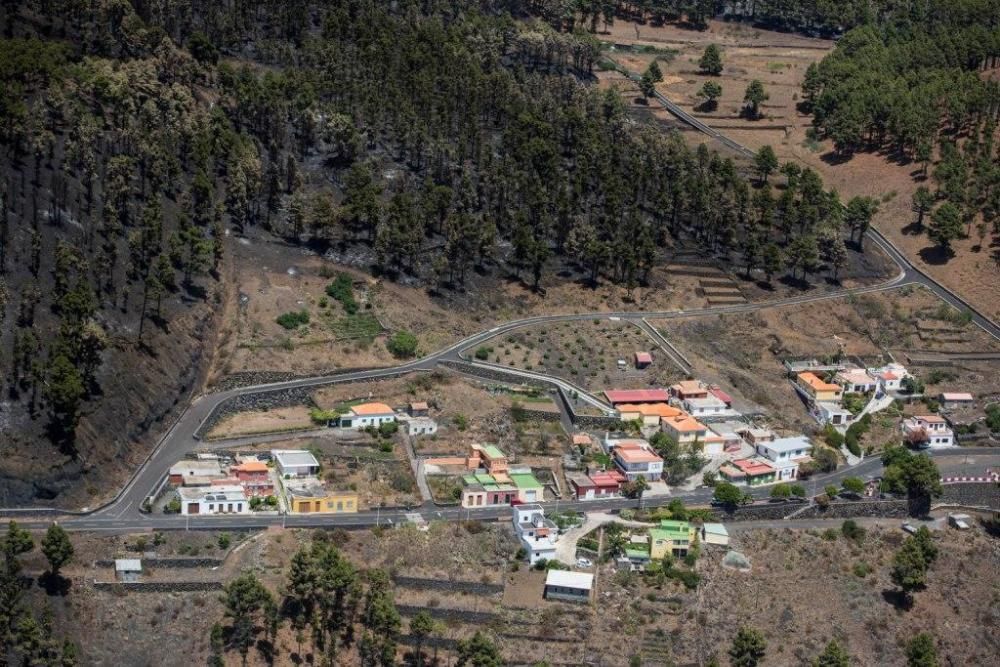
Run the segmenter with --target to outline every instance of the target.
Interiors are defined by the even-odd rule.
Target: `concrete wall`
[[[731,513],[717,508],[713,513],[717,521],[724,522],[771,520],[780,520],[800,510],[802,511],[793,518],[797,519],[822,518],[884,517],[896,517],[903,518],[908,516],[908,504],[906,500],[893,500],[889,501],[847,501],[831,503],[825,510],[816,505],[808,505],[796,503],[770,503],[740,507]]]

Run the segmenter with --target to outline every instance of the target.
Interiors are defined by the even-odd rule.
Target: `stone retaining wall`
[[[397,605],[398,612],[403,616],[412,617],[421,612],[425,612],[435,619],[460,623],[470,623],[487,624],[493,622],[496,618],[496,614],[490,612],[476,611],[461,609],[407,605]]]
[[[527,421],[554,422],[561,422],[561,414],[558,412],[554,412],[539,410],[535,410],[528,408],[524,408],[522,403],[522,413]]]
[[[904,500],[886,500],[882,501],[847,501],[831,503],[825,510],[816,505],[809,505],[797,503],[773,503],[752,505],[740,507],[730,513],[722,509],[715,509],[712,514],[719,522],[728,522],[770,520],[780,520],[798,511],[793,519],[871,517],[896,517],[903,518],[908,516],[908,502]]]
[[[92,586],[98,591],[152,592],[160,593],[177,592],[195,592],[216,591],[224,589],[222,582],[214,581],[140,582],[100,582],[94,581]]]
[[[621,421],[618,417],[591,415],[581,415],[573,413],[572,417],[575,425],[582,428],[602,430],[614,430],[621,426]]]
[[[224,559],[214,558],[175,558],[167,557],[165,558],[145,558],[141,559],[144,567],[155,568],[175,569],[196,568],[211,568],[220,566],[224,563]],[[95,567],[114,567],[115,561],[112,559],[102,559],[93,562]]]
[[[466,581],[455,581],[399,576],[395,576],[393,580],[397,586],[427,590],[435,590],[490,595],[503,593],[504,585]]]
[[[909,517],[909,503],[905,500],[887,500],[885,501],[860,501],[837,503],[832,503],[824,509],[817,505],[810,506],[801,513],[796,515],[795,519],[827,518],[850,518],[867,517],[904,518]]]
[[[936,502],[947,504],[953,504],[980,507],[988,507],[992,509],[1000,509],[1000,484],[987,482],[983,483],[955,483],[942,485],[942,496]]]

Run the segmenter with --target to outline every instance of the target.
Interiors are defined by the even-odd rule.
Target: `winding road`
[[[390,368],[356,371],[232,389],[196,397],[161,438],[154,449],[115,498],[105,506],[89,512],[66,512],[57,517],[67,530],[118,532],[179,529],[251,529],[277,525],[290,527],[357,526],[396,523],[407,520],[407,514],[420,513],[426,520],[481,520],[509,518],[509,507],[475,509],[422,507],[414,510],[369,511],[350,515],[303,515],[273,516],[241,515],[184,517],[147,514],[138,511],[144,500],[165,476],[173,462],[204,444],[196,437],[201,426],[221,404],[239,396],[282,389],[319,387],[328,384],[369,380],[409,372],[433,370],[443,361],[466,365],[492,366],[468,361],[462,352],[507,332],[532,325],[599,319],[617,319],[634,323],[648,332],[647,319],[672,319],[748,313],[765,309],[820,301],[920,284],[954,307],[971,312],[973,323],[1000,341],[1000,327],[960,297],[912,264],[891,242],[875,229],[868,229],[867,240],[882,249],[898,268],[896,276],[878,285],[808,294],[756,303],[658,312],[603,312],[540,316],[510,321],[468,337],[430,355]],[[658,93],[656,97],[666,109],[686,123],[750,158],[754,152],[715,131]],[[881,469],[880,461],[876,457],[826,475],[815,475],[809,485],[835,483],[847,476],[875,477]],[[637,506],[640,501],[618,498],[603,500],[560,502],[560,509],[588,510],[611,510]],[[52,518],[51,509],[27,507],[0,510],[7,516],[24,515],[23,526],[42,529],[52,520],[37,520],[41,514]],[[570,391],[578,389],[560,379],[504,367],[504,372],[529,379],[542,380]],[[662,503],[677,497],[689,503],[708,503],[712,493],[709,488],[663,497]],[[982,449],[951,449],[936,454],[984,453]],[[661,498],[646,498],[647,506],[659,502]],[[597,401],[583,392],[580,400]],[[753,491],[757,496],[766,493],[767,489]],[[231,440],[223,446],[233,447]]]

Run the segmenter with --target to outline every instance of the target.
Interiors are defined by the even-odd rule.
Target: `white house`
[[[693,417],[700,417],[727,414],[729,409],[725,402],[714,395],[710,394],[704,397],[690,398],[685,399],[682,403],[685,410]]]
[[[943,417],[936,415],[918,415],[903,420],[901,427],[905,438],[911,445],[934,448],[949,447],[955,444],[954,433]]]
[[[369,427],[378,427],[384,423],[396,421],[397,415],[391,407],[384,403],[374,402],[355,405],[350,407],[347,412],[341,415],[335,424],[341,428],[348,428],[356,430],[362,430]]]
[[[303,477],[314,476],[319,473],[320,467],[318,462],[313,454],[306,450],[272,450],[272,454],[275,461],[278,472],[281,477]]]
[[[973,404],[975,400],[971,393],[959,392],[946,392],[939,395],[938,399],[943,408],[955,408]]]
[[[242,487],[237,485],[219,486],[210,487],[182,487],[178,489],[181,503],[181,515],[218,514],[246,514],[250,512],[249,502]]]
[[[424,416],[412,417],[408,415],[399,415],[398,420],[401,424],[403,429],[409,436],[413,437],[423,435],[434,435],[438,430],[438,425],[436,421],[430,417]]]
[[[513,522],[515,530],[522,545],[526,550],[529,563],[533,564],[542,559],[550,560],[555,557],[558,528],[555,523],[545,517],[543,507],[537,505],[521,505],[513,507]]]
[[[589,573],[560,570],[551,570],[547,572],[543,597],[547,599],[553,599],[577,602],[586,602],[590,600],[594,576]]]
[[[792,437],[780,438],[770,442],[764,442],[757,445],[758,454],[768,459],[777,472],[776,481],[795,480],[798,475],[799,462],[810,456],[812,448],[810,441],[804,436],[796,436]]]
[[[653,452],[650,446],[631,443],[623,443],[615,447],[612,451],[613,461],[629,481],[634,481],[643,476],[647,481],[656,481],[662,477],[663,467],[663,459]]]
[[[902,387],[902,380],[910,375],[906,368],[900,364],[896,363],[889,363],[884,366],[876,368],[867,368],[869,374],[878,379],[886,391],[899,391]]]
[[[835,376],[834,381],[844,387],[845,391],[849,393],[865,393],[874,391],[879,382],[864,369],[855,368],[839,371]]]
[[[728,531],[722,523],[710,523],[703,523],[700,533],[700,537],[702,544],[706,544],[724,546],[728,546],[729,542],[729,535]]]
[[[834,426],[846,426],[854,421],[855,415],[848,410],[842,407],[839,403],[822,401],[824,402],[815,402],[812,407],[812,413],[815,419],[822,424],[830,424]]]

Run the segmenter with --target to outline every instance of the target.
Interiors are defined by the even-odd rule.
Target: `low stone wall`
[[[179,569],[202,568],[212,568],[220,566],[224,563],[224,559],[214,558],[200,558],[196,557],[182,558],[164,557],[166,558],[143,558],[142,563],[144,567],[152,568]],[[94,567],[114,567],[115,561],[112,559],[102,559],[94,562]]]
[[[846,501],[831,503],[825,510],[816,505],[809,505],[798,503],[764,503],[740,507],[731,512],[716,508],[712,513],[718,521],[724,522],[780,520],[799,511],[792,519],[876,517],[896,517],[903,518],[908,516],[908,502],[904,500],[887,500],[883,501]]]
[[[463,374],[510,384],[527,385],[546,389],[559,386],[551,382],[529,377],[524,377],[496,368],[486,368],[466,363],[445,360],[438,363],[441,365]]]
[[[223,583],[216,581],[140,582],[100,582],[94,581],[93,586],[96,590],[116,592],[120,591],[127,592],[154,592],[158,593],[181,592],[195,592],[216,591],[224,589]]]
[[[987,482],[978,483],[954,483],[942,485],[942,496],[936,502],[946,504],[952,504],[979,507],[988,507],[992,509],[1000,509],[1000,484]]]
[[[581,415],[573,413],[572,417],[575,425],[582,428],[604,430],[611,430],[617,428],[621,423],[617,417],[592,415]]]
[[[524,408],[522,403],[522,413],[525,417],[525,421],[556,422],[561,422],[561,414],[558,412],[554,412],[539,410],[535,410],[528,408]]]
[[[434,590],[488,595],[501,594],[504,589],[504,585],[466,581],[454,581],[411,577],[397,576],[392,579],[397,586],[427,590]]]
[[[817,505],[812,505],[796,516],[795,519],[825,518],[862,518],[866,517],[905,518],[909,516],[909,503],[905,500],[886,500],[884,501],[861,501],[832,503],[824,509]]]
[[[433,618],[438,620],[464,623],[487,624],[493,622],[496,618],[496,614],[488,612],[449,608],[417,606],[411,605],[397,605],[398,612],[403,616],[412,617],[421,612],[425,612]]]

